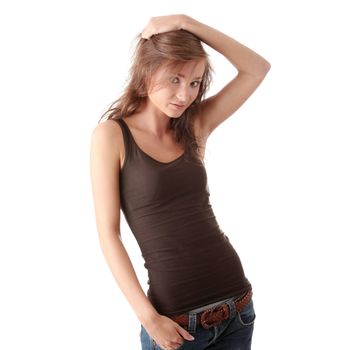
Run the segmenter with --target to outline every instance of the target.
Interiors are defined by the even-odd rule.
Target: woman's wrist
[[[160,315],[158,312],[154,311],[148,311],[150,312],[146,312],[140,315],[137,315],[140,322],[145,328],[149,328],[160,316]]]
[[[155,308],[148,301],[147,305],[143,306],[140,310],[140,312],[137,312],[137,316],[139,320],[143,325],[147,325],[148,324],[153,323],[153,321],[159,317],[159,314]]]

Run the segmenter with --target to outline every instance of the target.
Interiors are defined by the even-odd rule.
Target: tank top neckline
[[[168,165],[176,162],[182,159],[184,156],[186,152],[185,150],[180,156],[169,162],[163,162],[156,159],[152,157],[148,154],[142,150],[142,149],[136,142],[133,136],[129,127],[125,121],[121,118],[117,118],[122,121],[122,122],[126,128],[133,142],[136,146],[138,150],[148,158],[153,161],[160,164],[164,165]]]

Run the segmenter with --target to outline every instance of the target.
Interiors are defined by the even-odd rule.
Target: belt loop
[[[188,332],[192,332],[194,333],[196,329],[196,323],[197,317],[196,313],[189,313],[188,318]]]
[[[226,302],[229,306],[230,310],[230,319],[232,319],[236,314],[236,309],[234,301],[234,297],[231,298],[231,299]]]

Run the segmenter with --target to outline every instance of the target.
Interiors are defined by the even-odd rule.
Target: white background
[[[350,204],[349,43],[345,1],[192,1],[186,0],[132,1],[2,1],[0,7],[1,59],[0,70],[0,152],[1,162],[0,201],[1,208],[0,235],[0,348],[6,350],[140,349],[140,323],[109,271],[99,246],[94,216],[89,169],[90,136],[101,115],[120,92],[129,69],[132,41],[152,16],[185,13],[224,32],[259,53],[271,63],[271,69],[263,83],[238,111],[213,132],[208,141],[206,159],[212,205],[218,221],[239,254],[247,276],[253,285],[256,315],[253,349],[349,349],[348,325],[349,299],[348,245]],[[146,293],[147,272],[137,243],[122,217],[122,237]],[[217,91],[237,73],[223,56],[207,47],[216,72],[209,96]]]

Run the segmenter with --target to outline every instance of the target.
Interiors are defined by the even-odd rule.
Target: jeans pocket
[[[239,323],[244,326],[249,326],[253,324],[255,320],[256,316],[254,306],[252,298],[251,301],[240,311],[242,312],[237,313],[237,318]]]
[[[159,346],[152,337],[151,337],[141,323],[141,328],[140,335],[142,350],[165,350]],[[174,349],[175,350],[181,350],[184,346],[187,340],[183,339],[183,343],[181,345]]]

